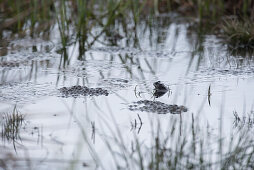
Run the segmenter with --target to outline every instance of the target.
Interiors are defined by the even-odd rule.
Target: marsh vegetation
[[[254,161],[253,115],[254,109],[254,63],[253,59],[254,39],[254,2],[250,0],[138,0],[22,0],[0,0],[0,114],[1,118],[0,169],[138,169],[142,170],[185,169],[253,169]]]

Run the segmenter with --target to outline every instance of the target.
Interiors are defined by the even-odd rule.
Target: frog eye
[[[158,81],[153,84],[155,86],[161,83],[159,82],[161,81]]]

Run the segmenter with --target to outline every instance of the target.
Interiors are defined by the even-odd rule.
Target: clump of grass
[[[237,19],[230,19],[228,20],[224,20],[223,24],[222,25],[222,29],[224,33],[224,36],[229,44],[231,48],[236,49],[254,49],[254,23],[249,20],[243,19],[245,20],[241,21]]]
[[[16,106],[15,106],[12,113],[10,114],[5,114],[3,118],[2,129],[1,135],[3,140],[6,139],[8,141],[10,141],[15,142],[18,138],[19,140],[20,129],[22,126],[24,122],[24,115],[23,115],[17,110]]]
[[[137,26],[142,20],[141,18],[153,17],[160,13],[179,12],[184,16],[191,16],[199,18],[199,22],[202,28],[211,25],[210,29],[218,23],[221,23],[221,18],[228,16],[234,16],[238,19],[234,22],[228,21],[223,24],[223,29],[228,40],[239,46],[253,46],[253,26],[252,22],[254,18],[254,3],[250,0],[241,0],[237,1],[221,0],[148,0],[141,1],[129,0],[122,1],[116,0],[99,1],[97,0],[86,1],[80,0],[58,0],[54,1],[50,0],[41,1],[37,0],[15,1],[2,0],[0,4],[0,10],[3,14],[2,21],[4,23],[0,26],[0,30],[12,29],[13,33],[24,33],[30,31],[31,36],[47,35],[51,30],[53,25],[58,24],[59,31],[62,45],[61,53],[63,54],[64,64],[68,60],[67,47],[71,44],[76,43],[79,47],[79,60],[85,54],[86,50],[92,46],[96,41],[102,41],[98,38],[104,36],[109,38],[107,43],[113,45],[117,45],[118,39],[118,30],[122,28],[126,33],[125,37],[137,39],[136,32],[126,31],[133,28],[128,27],[130,19],[134,26],[135,30]],[[239,21],[239,18],[249,19],[249,22]],[[100,28],[98,33],[93,32],[94,28]]]
[[[254,111],[252,111],[245,116],[240,117],[236,111],[233,112],[234,117],[234,121],[233,123],[235,127],[242,128],[246,126],[249,128],[253,128],[254,126]]]

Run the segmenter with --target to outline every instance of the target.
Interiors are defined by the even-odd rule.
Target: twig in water
[[[137,84],[134,89],[134,93],[136,97],[137,98],[138,98],[136,94],[137,94],[137,88],[136,90],[137,86]]]
[[[211,105],[211,99],[210,101],[211,97],[211,85],[209,85],[208,94],[208,101],[210,107]]]
[[[143,124],[143,123],[139,114],[137,114],[141,125]]]
[[[143,124],[141,117],[140,118],[139,114],[137,114],[140,122],[140,126],[138,130],[138,135],[140,131]]]
[[[139,114],[137,114],[138,116],[139,122],[138,133],[138,135],[140,131],[143,124],[141,117],[140,118]],[[138,125],[136,118],[134,121],[134,125],[131,121],[131,132],[133,129],[137,129],[137,125]]]
[[[95,121],[91,122],[92,130],[91,140],[92,140],[94,144],[95,142],[95,122],[93,122]]]

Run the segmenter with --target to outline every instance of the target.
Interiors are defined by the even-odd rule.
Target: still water
[[[2,136],[0,157],[18,160],[8,165],[15,167],[37,169],[57,169],[75,166],[76,169],[96,167],[94,151],[107,168],[113,168],[113,163],[106,141],[110,141],[114,150],[122,150],[117,147],[116,136],[121,136],[121,142],[126,148],[130,147],[136,138],[148,145],[151,138],[153,129],[159,125],[162,133],[168,134],[168,127],[173,120],[177,122],[177,126],[186,126],[192,122],[192,115],[198,121],[201,129],[210,128],[212,134],[217,135],[222,126],[222,134],[227,136],[236,128],[234,122],[234,112],[241,116],[253,114],[254,100],[253,90],[254,84],[254,64],[252,56],[244,56],[232,53],[222,42],[222,40],[213,35],[207,35],[191,29],[189,24],[185,22],[162,22],[168,19],[165,15],[152,20],[153,26],[149,29],[145,23],[138,25],[131,38],[125,36],[123,31],[120,27],[118,32],[121,36],[100,36],[91,47],[86,48],[85,54],[80,56],[80,45],[73,37],[65,50],[61,49],[61,39],[57,24],[51,29],[48,36],[39,38],[11,36],[8,31],[4,31],[1,42],[0,73],[0,107],[1,117],[12,113],[15,106],[20,114],[24,115],[24,120],[19,132],[19,136],[14,142]],[[184,106],[188,110],[179,114],[158,114],[153,111],[141,109],[132,110],[129,106],[143,100],[158,101],[168,105]],[[85,86],[89,88],[100,88],[107,91],[109,95],[84,95],[63,97],[59,89],[65,87],[69,88],[76,85]],[[154,95],[154,84],[159,80],[168,90],[165,94],[157,98]],[[95,34],[102,30],[98,27],[91,32]],[[89,35],[87,40],[92,41],[94,37]]]

